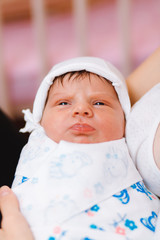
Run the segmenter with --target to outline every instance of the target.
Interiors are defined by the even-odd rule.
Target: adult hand
[[[0,188],[0,210],[2,214],[2,219],[0,233],[0,240],[34,240],[34,238],[27,222],[24,217],[21,213],[19,208],[19,204],[15,194],[13,192],[9,187],[5,186],[4,186]]]

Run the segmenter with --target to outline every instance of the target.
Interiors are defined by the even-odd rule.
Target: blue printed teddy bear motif
[[[112,181],[113,179],[122,178],[126,177],[127,173],[128,163],[124,157],[123,156],[123,155],[115,153],[107,153],[106,156],[106,160],[104,164],[104,173],[108,182]]]
[[[92,162],[92,161],[88,155],[84,153],[78,152],[72,152],[74,153],[66,154],[62,154],[58,157],[60,158],[55,159],[51,162],[50,171],[50,176],[53,178],[68,178],[73,177],[84,167],[91,164]]]

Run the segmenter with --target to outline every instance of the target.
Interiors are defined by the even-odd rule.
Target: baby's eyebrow
[[[52,93],[52,97],[62,97],[60,96],[65,97],[70,97],[72,95],[70,93],[64,92],[55,92],[57,93]]]
[[[51,101],[55,101],[61,99],[65,99],[65,98],[69,99],[70,98],[71,100],[72,96],[71,95],[65,92],[59,92],[53,93],[53,92],[49,95],[48,100]]]
[[[94,97],[102,97],[112,99],[118,99],[115,94],[115,96],[114,96],[110,94],[107,92],[96,92],[92,94],[89,96]]]
[[[113,96],[109,91],[103,91],[105,92],[99,91],[95,92],[93,92],[89,93],[88,97],[93,99],[94,98],[101,98],[101,101],[103,97],[105,99],[103,100],[110,101],[117,101],[118,99],[117,95]],[[70,99],[75,96],[74,95],[74,93],[72,96],[72,93],[64,91],[59,90],[54,92],[55,91],[50,92],[49,97],[48,95],[48,99],[50,99],[50,101],[54,101],[59,99],[61,98],[65,98]]]

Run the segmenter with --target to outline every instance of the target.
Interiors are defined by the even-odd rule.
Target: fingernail
[[[9,194],[10,193],[10,189],[6,186],[4,186],[0,188],[0,196],[4,196]]]

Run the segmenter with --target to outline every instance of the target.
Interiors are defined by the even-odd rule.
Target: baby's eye
[[[63,101],[65,102],[60,102],[59,105],[68,105],[70,103]]]
[[[94,105],[104,105],[104,103],[99,101],[99,102],[94,103]]]

